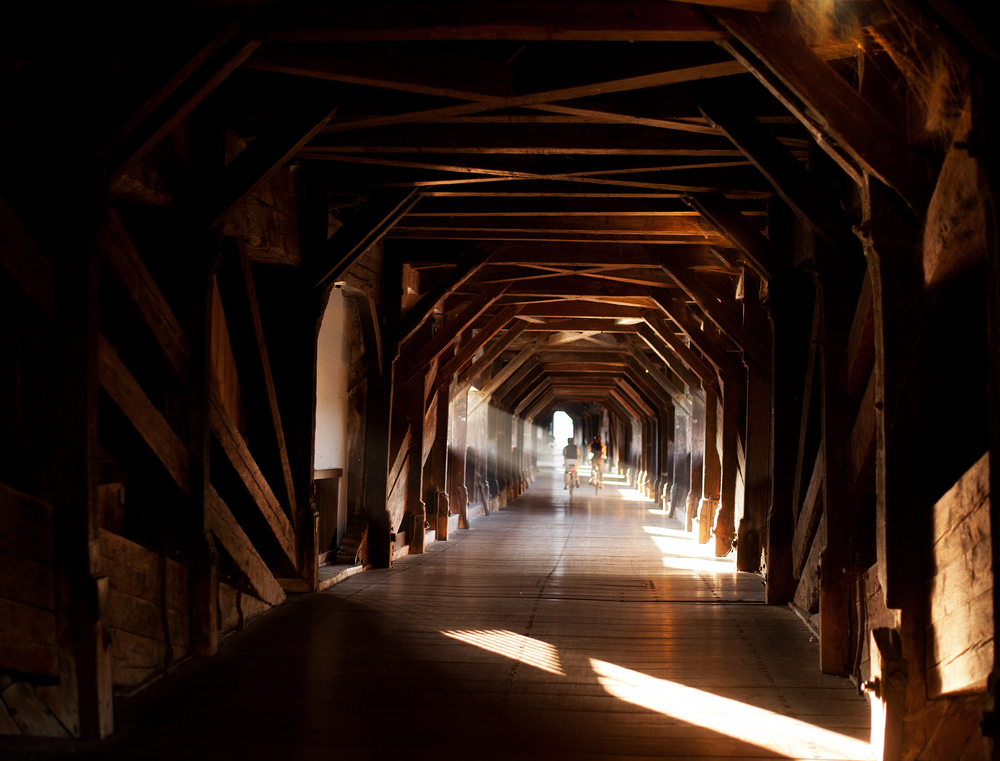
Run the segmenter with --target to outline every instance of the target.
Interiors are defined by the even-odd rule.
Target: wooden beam
[[[299,568],[294,529],[289,519],[260,470],[214,388],[211,397],[210,423],[211,429],[248,493],[257,510],[266,522],[278,546],[293,568]]]
[[[192,71],[182,70],[183,82],[175,82],[170,92],[162,97],[156,96],[158,102],[152,109],[143,109],[145,116],[110,148],[108,161],[109,173],[113,181],[123,174],[128,164],[140,158],[192,113],[197,106],[210,94],[260,46],[260,41],[245,39],[237,35],[229,35],[228,29],[219,39],[212,42],[204,51],[210,54],[197,56],[191,63]]]
[[[457,291],[486,264],[502,244],[484,243],[468,254],[449,272],[445,280],[434,287],[427,293],[401,317],[399,321],[391,330],[388,344],[398,346],[410,338],[423,324],[440,302]]]
[[[506,382],[513,374],[537,349],[540,343],[540,339],[536,339],[513,358],[479,390],[480,396],[485,398],[490,396]]]
[[[481,357],[475,360],[467,370],[461,373],[459,380],[460,384],[464,385],[475,381],[483,371],[493,363],[525,330],[527,323],[520,322],[517,326],[513,327],[486,349]]]
[[[902,136],[884,119],[880,113],[805,44],[797,30],[770,17],[739,11],[718,9],[713,13],[720,23],[736,40],[719,43],[747,68],[810,132],[819,145],[853,177],[859,178],[859,169],[878,178],[901,196],[918,217],[922,217],[930,196],[929,172],[925,162],[915,154]]]
[[[224,307],[229,317],[228,323],[234,355],[243,381],[244,405],[248,406],[248,393],[253,386],[266,406],[268,426],[273,437],[290,513],[297,522],[298,509],[279,405],[261,316],[252,264],[240,242],[236,241],[236,247],[224,259],[218,274],[218,281]]]
[[[662,129],[636,126],[585,124],[504,124],[500,123],[450,124],[446,130],[436,123],[382,127],[344,132],[325,133],[314,139],[307,149],[309,153],[354,154],[369,156],[385,154],[428,158],[432,154],[446,156],[449,162],[460,161],[463,154],[487,159],[491,153],[506,156],[526,155],[553,157],[553,164],[559,166],[566,161],[557,157],[581,155],[605,156],[714,157],[744,159],[741,151],[721,133],[672,135],[667,141]],[[587,171],[585,166],[566,170],[572,172]],[[618,168],[604,165],[607,170]]]
[[[692,393],[700,393],[702,379],[692,370],[685,363],[677,354],[660,339],[658,334],[646,323],[638,325],[637,334],[641,340],[653,350],[657,357],[667,365],[673,373],[689,386]],[[642,353],[637,344],[636,351]]]
[[[720,194],[691,194],[684,197],[691,207],[699,212],[704,219],[738,248],[761,277],[773,283],[792,299],[797,295],[790,282],[792,268],[780,253],[774,249],[770,242],[760,231],[759,227],[744,216],[734,203]]]
[[[472,360],[476,352],[480,349],[512,320],[516,317],[522,307],[518,305],[511,305],[503,309],[477,332],[478,333],[462,344],[456,354],[443,365],[438,371],[434,385],[435,389],[450,381],[454,374]],[[514,338],[527,328],[527,323],[519,320],[516,325],[511,327],[507,332],[517,331]]]
[[[295,113],[285,116],[275,125],[258,137],[226,166],[218,182],[208,188],[194,214],[196,228],[200,230],[212,228],[221,224],[225,216],[287,162],[327,124],[337,111],[337,107],[321,101],[317,103],[308,103],[301,113]]]
[[[763,373],[769,377],[771,369],[771,353],[769,347],[765,346],[743,326],[742,321],[716,293],[691,271],[668,260],[664,257],[661,261],[664,271],[671,276],[706,315],[710,319],[744,351],[748,359],[758,366]]]
[[[415,188],[387,189],[371,199],[355,217],[334,233],[327,243],[323,254],[315,258],[312,263],[304,266],[305,272],[303,276],[308,288],[322,289],[333,283],[363,252],[382,237],[419,200],[419,193]]]
[[[666,322],[660,314],[652,310],[648,310],[643,313],[644,319],[654,335],[680,359],[700,379],[702,387],[706,389],[719,386],[716,371],[711,368],[676,334],[674,329]]]
[[[130,422],[179,488],[186,494],[190,493],[188,449],[173,430],[162,414],[153,404],[120,359],[117,353],[104,336],[100,334],[98,349],[98,377],[101,385]]]
[[[368,289],[362,289],[344,284],[343,289],[345,296],[351,300],[358,312],[368,372],[374,376],[381,377],[384,371],[384,364],[381,327],[378,308],[371,293]]]
[[[629,353],[645,374],[654,380],[673,401],[680,408],[688,415],[693,414],[690,400],[686,394],[671,383],[655,365],[634,345],[629,345]]]
[[[611,2],[523,4],[500,4],[489,2],[471,4],[452,1],[441,4],[420,3],[321,9],[298,15],[286,10],[280,12],[263,10],[249,21],[247,34],[254,38],[271,41],[336,41],[359,42],[441,40],[505,40],[528,41],[569,40],[604,41],[708,41],[720,39],[720,32],[702,17],[693,6],[679,3],[656,5]],[[769,8],[767,2],[753,6],[758,10]]]
[[[102,238],[104,258],[125,292],[126,298],[133,311],[150,330],[162,355],[178,381],[184,386],[188,384],[191,358],[190,347],[186,334],[151,274],[147,269],[120,219],[114,210],[109,210],[108,228]]]
[[[58,316],[58,303],[59,299],[57,275],[54,269],[38,248],[33,239],[11,208],[0,197],[0,261],[15,279],[23,291],[50,320],[55,321]]]
[[[213,28],[191,47],[183,48],[175,37],[171,36],[171,55],[178,55],[171,63],[163,64],[161,50],[154,50],[150,56],[152,66],[157,72],[143,71],[141,81],[133,81],[134,89],[142,94],[118,116],[117,123],[104,141],[98,153],[105,155],[110,152],[148,118],[158,108],[181,88],[207,64],[228,44],[238,35],[243,13],[238,11],[237,16],[225,20],[222,26]],[[165,30],[159,29],[161,35]]]
[[[717,370],[723,381],[741,378],[743,374],[742,367],[728,355],[726,343],[702,328],[692,315],[690,308],[686,303],[676,298],[656,295],[654,300],[667,316],[687,335],[691,342],[708,360]],[[669,337],[664,335],[665,340]]]
[[[391,230],[387,237],[394,239],[413,240],[431,240],[517,242],[537,241],[544,242],[658,245],[696,244],[725,245],[725,239],[713,231],[706,233],[671,233],[571,231],[565,232],[497,230],[426,229],[410,227]]]
[[[206,523],[220,544],[233,560],[244,578],[251,594],[273,606],[285,601],[285,593],[256,549],[225,503],[213,487],[209,484],[206,496]]]
[[[447,232],[452,231],[571,233],[614,234],[632,233],[649,235],[717,236],[716,230],[708,228],[698,216],[644,216],[640,215],[620,216],[604,216],[596,215],[560,217],[556,216],[498,216],[490,215],[447,218],[413,216],[409,215],[395,226],[394,236],[405,230],[428,232],[433,231]]]
[[[243,68],[301,76],[368,87],[375,87],[438,97],[472,101],[492,97],[504,98],[513,95],[512,68],[509,64],[494,63],[480,59],[409,49],[404,52],[387,46],[372,45],[346,59],[288,48],[265,46],[246,61]]]
[[[461,313],[444,325],[425,347],[419,350],[410,369],[412,378],[416,373],[423,371],[449,347],[459,335],[463,331],[492,305],[509,287],[511,283],[504,283],[486,289],[476,297],[463,309]]]
[[[586,332],[612,334],[632,334],[637,332],[637,324],[622,325],[610,320],[596,319],[568,319],[566,320],[558,320],[546,323],[526,322],[526,330],[534,332],[544,331],[577,332]]]
[[[792,574],[794,579],[799,579],[807,559],[822,517],[823,505],[821,497],[821,490],[825,472],[825,462],[824,449],[821,444],[814,462],[801,512],[796,522],[794,536],[792,544]]]
[[[729,138],[760,171],[789,207],[818,234],[834,246],[855,269],[859,268],[863,260],[858,239],[854,235],[834,193],[816,180],[812,173],[796,159],[769,129],[752,115],[727,102],[720,89],[699,85],[685,86],[685,92],[711,122],[724,131]]]

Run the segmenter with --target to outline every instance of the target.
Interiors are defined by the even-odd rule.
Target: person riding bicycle
[[[567,446],[563,448],[564,467],[565,471],[564,480],[564,489],[568,489],[571,469],[572,466],[573,473],[578,474],[579,448],[574,442],[573,438],[567,438]],[[574,487],[579,487],[578,475]]]
[[[591,482],[592,484],[596,479],[601,477],[604,458],[605,458],[605,448],[600,435],[596,435],[591,443],[589,449],[592,469]]]

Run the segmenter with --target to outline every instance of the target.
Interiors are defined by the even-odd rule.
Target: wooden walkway
[[[558,472],[543,470],[541,477],[519,500],[447,542],[432,544],[426,554],[403,558],[391,570],[360,573],[323,593],[297,598],[225,641],[218,657],[194,660],[135,697],[120,701],[121,733],[101,746],[86,746],[74,757],[166,759],[539,759],[760,758],[847,759],[868,757],[868,708],[847,680],[822,676],[809,632],[788,609],[764,606],[761,577],[735,573],[730,563],[708,557],[674,521],[609,479],[599,497],[584,487],[569,501]],[[25,746],[23,758],[50,758]]]

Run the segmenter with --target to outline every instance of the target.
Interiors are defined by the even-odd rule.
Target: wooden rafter
[[[218,275],[218,282],[229,329],[233,351],[244,387],[244,395],[253,387],[264,403],[270,432],[273,436],[285,494],[291,515],[297,515],[296,497],[277,394],[274,382],[258,299],[255,279],[250,259],[239,243],[224,259]]]
[[[849,173],[857,177],[859,169],[878,178],[896,191],[918,215],[922,215],[930,197],[929,175],[925,162],[915,154],[905,140],[876,109],[809,48],[795,29],[772,18],[745,12],[720,9],[714,13],[720,23],[736,40],[719,43],[738,60],[807,127],[820,146]]]
[[[328,242],[322,256],[316,258],[312,264],[304,267],[303,279],[309,288],[324,288],[331,284],[369,247],[380,239],[406,212],[420,198],[417,190],[409,188],[388,190],[370,200],[356,217],[335,232]]]
[[[301,113],[293,113],[282,118],[279,122],[257,138],[227,165],[216,185],[210,186],[199,209],[195,210],[196,226],[199,230],[218,226],[227,214],[289,160],[326,125],[336,112],[337,106],[322,102],[312,103]]]

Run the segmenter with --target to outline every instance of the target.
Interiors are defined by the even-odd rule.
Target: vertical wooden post
[[[491,503],[488,507],[491,511],[499,501],[499,484],[497,471],[498,433],[499,419],[498,410],[491,402],[487,401],[487,429],[486,478],[488,493]]]
[[[737,483],[737,425],[742,406],[742,391],[734,380],[726,380],[721,399],[720,449],[722,470],[720,504],[714,527],[716,557],[724,557],[730,553],[735,535],[735,502]]]
[[[912,552],[908,527],[912,525],[910,505],[906,499],[908,481],[912,478],[911,465],[907,457],[907,446],[891,446],[893,416],[917,338],[913,325],[915,306],[920,302],[922,291],[922,265],[919,260],[916,221],[898,198],[877,181],[866,180],[863,189],[863,231],[867,234],[864,245],[872,285],[875,322],[876,436],[876,540],[878,577],[888,607],[901,607],[901,601],[912,581],[907,573],[908,557]]]
[[[722,469],[718,441],[718,395],[714,389],[708,387],[705,391],[705,442],[703,464],[703,472],[704,476],[701,501],[698,512],[699,530],[699,543],[705,544],[709,542],[721,494],[721,477]]]
[[[436,524],[436,540],[448,540],[448,519],[450,512],[450,502],[448,485],[450,419],[449,387],[446,383],[436,392],[435,436],[429,463],[427,497],[433,496],[433,502],[427,500],[427,505],[434,511]]]
[[[81,176],[79,190],[80,202],[75,211],[61,221],[68,233],[60,241],[65,246],[59,266],[58,374],[53,378],[52,419],[59,434],[53,446],[51,475],[57,584],[61,594],[58,606],[65,614],[72,636],[77,686],[77,701],[80,735],[86,739],[101,739],[113,733],[113,693],[110,655],[103,616],[108,590],[98,538],[99,518],[96,501],[98,473],[98,378],[97,371],[99,271],[99,251],[96,244],[100,218],[104,210],[98,177]]]
[[[210,415],[212,372],[211,341],[213,296],[215,291],[216,273],[220,260],[216,239],[212,236],[203,240],[202,259],[195,262],[197,275],[193,288],[189,335],[191,351],[189,464],[191,511],[190,532],[192,583],[193,650],[200,655],[213,655],[218,649],[219,636],[218,615],[218,560],[213,541],[207,527],[205,508],[210,476]]]
[[[395,347],[386,351],[382,373],[373,372],[373,368],[369,365],[366,405],[363,503],[361,508],[362,516],[369,521],[369,560],[373,566],[386,568],[391,565],[390,533],[392,529],[387,510],[388,467],[393,386],[392,380],[395,361]]]
[[[463,386],[455,390],[453,386],[449,391],[451,398],[451,436],[449,474],[449,490],[452,506],[460,513],[459,527],[465,529],[469,528],[468,507],[471,491],[470,485],[466,483],[467,447],[468,425],[467,421],[468,407],[468,392]]]
[[[318,519],[313,488],[315,449],[317,356],[318,333],[329,295],[316,292],[304,295],[298,289],[299,282],[291,272],[279,279],[279,273],[270,273],[258,282],[258,294],[263,326],[270,356],[276,396],[281,410],[282,424],[296,506],[299,546],[300,574],[309,589],[315,589],[318,579],[318,555],[329,547],[319,547]],[[370,342],[364,331],[366,351]],[[359,314],[364,325],[366,315]]]
[[[771,379],[752,362],[748,368],[746,435],[744,516],[738,528],[737,567],[740,571],[756,572],[760,569],[761,553],[764,546],[767,517],[771,492],[770,483],[771,449]],[[761,299],[757,280],[750,271],[745,270],[744,311],[744,326],[767,347],[772,348],[771,324]]]
[[[774,294],[770,303],[774,331],[773,368],[771,383],[771,401],[773,412],[773,425],[771,453],[771,492],[767,526],[767,580],[765,592],[766,603],[784,605],[792,599],[794,592],[791,558],[795,516],[795,478],[799,453],[801,418],[804,413],[802,400],[806,379],[806,358],[809,351],[810,323],[801,316],[812,311],[809,305],[798,307],[781,294]]]
[[[997,207],[997,198],[1000,191],[1000,157],[993,132],[1000,122],[1000,66],[983,60],[973,67],[973,123],[979,126],[973,134],[974,146],[971,150],[980,157],[979,185],[983,189],[986,214],[987,325],[988,389],[988,435],[990,479],[990,495],[1000,495],[1000,211]],[[987,723],[988,758],[1000,758],[1000,744],[997,737],[996,692],[1000,677],[1000,660],[994,659],[993,673],[990,682],[990,691],[992,726]],[[992,553],[994,559],[1000,557],[1000,498],[990,497]],[[1000,621],[1000,585],[993,583],[993,621]]]
[[[674,445],[672,475],[670,481],[670,510],[672,516],[678,507],[682,507],[687,510],[691,481],[690,475],[691,463],[691,417],[684,412],[675,408]]]
[[[686,531],[692,531],[702,497],[703,471],[705,456],[705,400],[704,393],[699,389],[691,393],[692,403],[692,409],[690,447],[691,456],[690,477],[690,485],[686,509],[685,526]]]
[[[823,252],[818,252],[817,263],[820,287],[817,293],[821,317],[820,352],[821,425],[825,472],[822,485],[823,516],[826,526],[826,547],[822,550],[819,601],[820,631],[820,666],[823,673],[842,674],[847,672],[850,646],[849,637],[850,624],[849,617],[850,592],[849,580],[844,571],[849,564],[848,550],[850,515],[848,491],[850,476],[848,465],[849,451],[848,407],[844,380],[846,376],[846,343],[859,290],[844,282]]]
[[[426,369],[422,368],[405,386],[406,402],[406,415],[409,422],[411,434],[410,449],[407,457],[406,512],[412,521],[412,536],[407,537],[411,553],[419,554],[425,551],[425,529],[427,518],[427,506],[423,498],[424,425],[425,417],[424,393]],[[407,365],[412,359],[414,353],[412,347],[407,346]],[[405,378],[411,376],[412,372],[408,368],[400,377]]]

